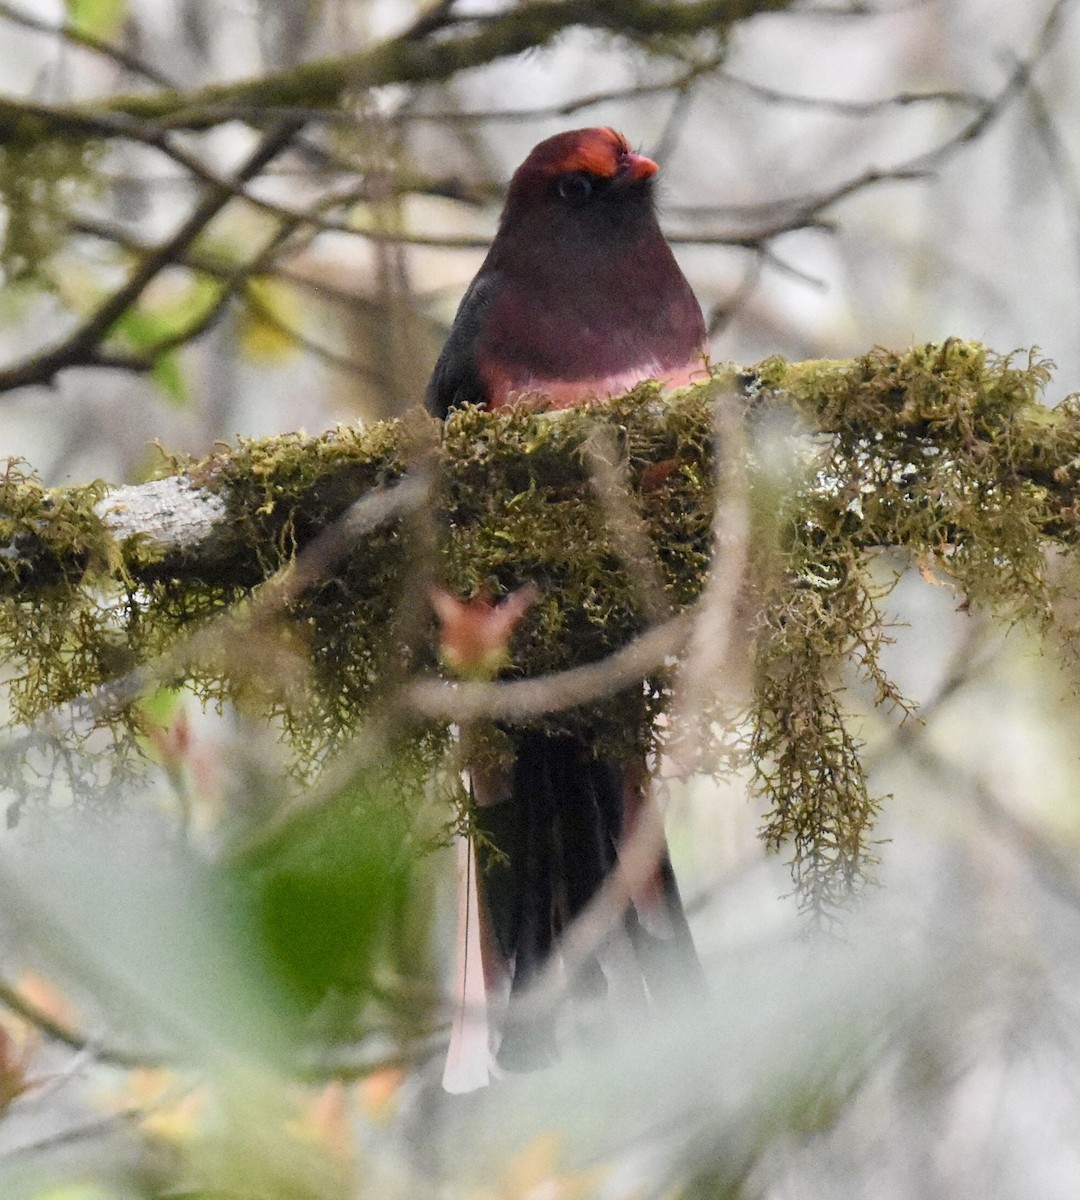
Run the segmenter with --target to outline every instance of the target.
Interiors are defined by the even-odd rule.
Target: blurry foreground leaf
[[[251,889],[259,930],[272,971],[305,1010],[332,996],[352,998],[343,1011],[352,1011],[390,978],[419,969],[425,954],[414,942],[411,910],[414,906],[415,866],[420,847],[418,818],[424,798],[424,780],[399,763],[358,774],[328,798],[313,816],[304,818],[251,859],[234,868],[241,886]]]
[[[263,962],[262,948],[251,935],[251,908],[242,888],[176,842],[159,823],[128,817],[103,830],[77,826],[43,828],[16,849],[9,848],[0,867],[0,894],[5,908],[19,912],[44,972],[72,987],[90,991],[108,1029],[141,1032],[161,1054],[203,1063],[241,1055],[267,1061],[279,1060],[295,1037],[288,1006],[275,988]]]

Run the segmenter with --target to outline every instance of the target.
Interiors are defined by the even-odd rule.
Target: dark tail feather
[[[617,861],[619,843],[627,823],[628,794],[641,770],[596,758],[586,744],[571,738],[524,735],[518,744],[509,799],[476,809],[480,841],[480,890],[500,953],[512,971],[511,997],[520,995],[548,961],[561,934],[591,901]],[[631,905],[623,923],[636,960],[640,991],[657,1001],[682,994],[687,986],[703,986],[703,979],[666,848],[659,866],[652,913],[640,913]],[[508,1020],[497,1058],[503,1067],[521,1071],[547,1064],[554,1057],[555,1015],[545,1019]],[[574,981],[574,996],[594,1004],[605,996],[609,986],[598,958],[583,964]]]

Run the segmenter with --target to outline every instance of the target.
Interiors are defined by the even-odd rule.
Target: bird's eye
[[[585,201],[592,195],[594,188],[592,181],[587,175],[580,173],[575,173],[564,176],[559,179],[557,187],[558,195],[564,200],[575,203]]]

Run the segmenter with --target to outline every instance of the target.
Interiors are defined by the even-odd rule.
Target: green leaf
[[[282,362],[295,355],[298,349],[298,339],[290,331],[300,331],[301,310],[293,290],[279,281],[268,278],[256,278],[248,281],[244,289],[244,297],[248,301],[238,317],[238,333],[240,345],[246,357],[256,362],[271,364]]]
[[[402,798],[403,781],[384,771],[374,771],[343,788],[311,824],[297,830],[248,877],[253,880],[259,929],[272,968],[303,1005],[316,1005],[332,990],[354,995],[368,990],[374,976],[405,934],[402,920],[410,892],[412,858],[416,851],[408,846],[408,805]]]
[[[150,375],[166,395],[177,407],[186,407],[190,398],[176,352],[169,352],[156,358]]]
[[[64,0],[69,21],[74,28],[80,32],[104,39],[112,38],[118,34],[128,14],[127,0]]]
[[[145,694],[137,703],[138,710],[156,725],[165,726],[174,718],[188,694],[183,689],[163,687]]]
[[[179,364],[176,346],[154,355],[155,349],[197,331],[202,322],[222,297],[222,284],[201,275],[192,275],[181,286],[155,290],[118,320],[112,332],[137,353],[153,357],[151,376],[169,399],[178,406],[185,406],[189,400],[187,386]]]

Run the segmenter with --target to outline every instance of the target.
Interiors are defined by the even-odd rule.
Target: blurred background
[[[325,961],[280,954],[273,938],[306,936],[289,869],[266,965],[252,947],[250,912],[266,900],[265,878],[205,876],[212,804],[182,814],[205,841],[172,846],[178,806],[165,770],[144,815],[83,845],[21,847],[2,877],[6,1003],[11,1012],[0,1045],[0,1183],[5,1197],[329,1197],[361,1195],[521,1197],[1068,1197],[1080,1187],[1077,997],[1080,993],[1080,822],[1075,655],[1057,641],[968,610],[948,585],[893,557],[875,568],[899,581],[883,605],[895,625],[884,663],[917,715],[881,710],[854,677],[848,693],[882,809],[876,882],[831,934],[807,929],[783,862],[757,840],[761,817],[745,777],[672,783],[668,814],[673,851],[713,989],[709,1002],[516,1085],[449,1107],[438,1091],[439,990],[448,972],[452,863],[444,851],[420,858],[446,819],[426,809],[419,833],[379,818],[356,833],[386,853],[317,880],[317,909],[341,895],[373,917],[356,955],[383,963],[395,986],[370,1003],[352,1056],[337,1048],[296,1071],[289,1014]],[[182,103],[90,145],[10,136],[20,111],[243,80],[361,52],[398,38],[435,46],[550,4],[327,0],[0,0],[0,455],[25,458],[49,485],[141,481],[159,465],[161,446],[200,455],[219,441],[396,417],[415,407],[463,290],[481,262],[509,175],[535,142],[563,128],[610,123],[660,163],[661,221],[707,315],[714,361],[838,358],[960,336],[1004,353],[1036,347],[1056,364],[1048,404],[1080,386],[1080,14],[1066,0],[889,0],[719,5],[713,31],[619,35],[625,13],[643,7],[685,15],[699,5],[576,5],[574,22],[544,45],[433,81],[344,86],[328,111],[314,103],[271,114],[305,123],[146,280],[102,343],[80,344],[77,331],[278,128],[233,96]],[[275,752],[244,720],[191,714],[183,743],[154,750],[193,795],[257,796]],[[357,794],[345,788],[334,811],[356,814]]]

